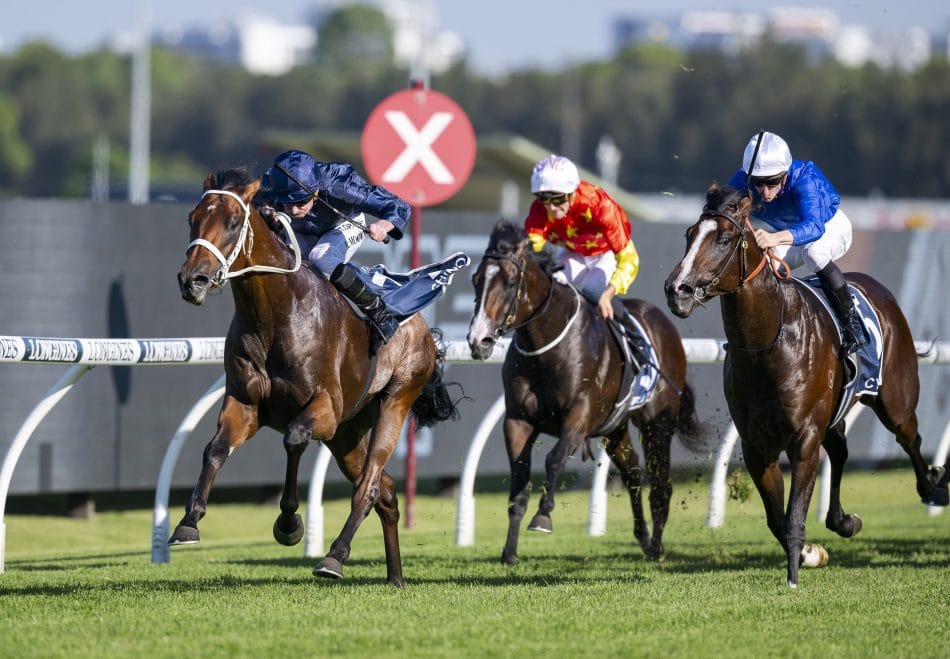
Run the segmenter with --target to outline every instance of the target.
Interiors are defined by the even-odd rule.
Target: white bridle
[[[212,276],[212,283],[217,286],[222,286],[228,279],[252,272],[287,273],[294,273],[301,267],[301,253],[298,243],[287,216],[282,213],[276,214],[290,240],[290,244],[295,256],[295,263],[293,269],[288,269],[262,265],[252,265],[231,273],[230,268],[247,242],[246,254],[250,255],[253,244],[253,230],[250,225],[250,208],[240,196],[233,192],[226,190],[216,190],[212,189],[204,192],[201,199],[211,194],[227,195],[235,199],[239,204],[244,212],[243,224],[240,235],[229,257],[226,258],[216,245],[202,238],[195,239],[186,247],[186,253],[194,246],[199,245],[210,251],[221,264],[221,269]]]

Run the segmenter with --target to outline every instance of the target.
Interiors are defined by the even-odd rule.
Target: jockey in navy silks
[[[370,353],[374,354],[393,337],[401,320],[409,317],[436,300],[450,283],[455,272],[471,263],[469,257],[460,251],[433,264],[405,273],[392,273],[380,265],[369,268],[350,263],[367,235],[377,242],[389,243],[390,238],[401,239],[411,215],[411,208],[405,201],[382,187],[369,184],[348,164],[340,162],[320,162],[301,150],[289,150],[277,156],[263,176],[260,190],[254,202],[263,210],[268,206],[288,216],[301,248],[308,256],[309,263],[363,313],[370,327]],[[366,220],[367,214],[379,219],[371,224]]]

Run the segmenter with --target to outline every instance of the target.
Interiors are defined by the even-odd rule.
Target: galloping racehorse
[[[795,279],[779,280],[752,234],[749,197],[729,188],[712,185],[707,192],[706,204],[698,221],[687,230],[686,253],[664,283],[669,309],[678,316],[687,318],[697,305],[719,296],[728,348],[724,366],[725,397],[741,441],[744,460],[764,503],[768,526],[787,553],[787,586],[796,588],[800,564],[823,565],[828,553],[819,545],[806,545],[805,520],[818,469],[820,446],[824,446],[831,463],[831,497],[825,525],[842,537],[852,537],[862,528],[859,516],[844,512],[840,502],[840,483],[847,452],[844,420],[833,425],[847,374],[839,355],[840,343],[834,320],[805,283]],[[847,279],[865,295],[880,320],[883,376],[876,396],[862,395],[859,401],[871,407],[910,457],[916,476],[917,493],[924,499],[932,497],[943,470],[928,467],[920,452],[921,441],[915,409],[918,401],[919,387],[916,350],[908,324],[891,292],[869,276],[850,272]],[[791,466],[791,485],[786,510],[784,506],[784,485],[778,457],[784,450]]]
[[[208,175],[200,202],[189,215],[191,243],[178,277],[183,299],[200,306],[210,289],[231,280],[235,311],[225,342],[226,392],[214,437],[205,449],[200,477],[169,543],[198,543],[198,522],[204,515],[213,480],[229,455],[264,425],[284,433],[287,467],[280,514],[273,527],[275,539],[286,546],[298,543],[305,531],[300,517],[297,475],[300,458],[310,440],[322,441],[329,447],[343,473],[354,485],[350,515],[325,558],[313,569],[315,575],[341,579],[354,533],[373,507],[382,521],[389,585],[404,586],[398,538],[399,511],[394,481],[383,468],[397,444],[401,428],[410,411],[421,426],[457,416],[442,380],[442,357],[421,314],[412,316],[372,361],[368,355],[368,329],[329,283],[306,267],[300,268],[299,248],[294,255],[251,204],[261,182],[239,168]]]
[[[620,349],[599,312],[571,287],[552,280],[551,260],[535,254],[524,230],[505,220],[496,225],[473,279],[476,298],[468,339],[473,359],[487,359],[497,339],[509,332],[516,332],[502,367],[505,404],[504,434],[511,472],[508,533],[502,556],[503,563],[516,564],[519,530],[530,496],[531,450],[542,431],[559,439],[546,458],[547,475],[539,508],[527,528],[550,533],[555,490],[568,458],[589,438],[605,436],[609,453],[629,493],[633,513],[635,537],[648,557],[659,560],[663,553],[662,535],[668,516],[672,486],[670,480],[670,442],[677,431],[682,439],[698,440],[700,432],[691,388],[686,381],[686,358],[681,340],[670,320],[656,307],[642,300],[624,300],[628,310],[645,329],[653,346],[663,376],[646,402],[633,411],[624,410],[619,422],[603,429],[621,389],[622,363]],[[628,425],[631,420],[641,431],[649,482],[653,532],[651,540],[641,503],[641,474]]]

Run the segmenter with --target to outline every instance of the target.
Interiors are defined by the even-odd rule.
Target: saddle
[[[857,313],[864,329],[866,343],[855,352],[844,359],[847,375],[841,403],[830,425],[834,425],[843,418],[852,401],[859,396],[867,395],[876,396],[882,380],[881,368],[883,351],[882,333],[879,318],[868,300],[859,289],[850,284],[848,286]],[[811,276],[800,280],[808,291],[812,292],[818,299],[835,324],[840,339],[843,335],[840,321],[827,299],[817,276]]]
[[[655,389],[659,376],[656,360],[655,350],[641,324],[628,312],[620,299],[613,298],[615,318],[607,323],[609,329],[621,352],[622,368],[621,383],[613,409],[602,425],[592,436],[603,436],[615,430],[626,418],[629,412],[642,406],[647,402]],[[625,316],[632,327],[628,327],[617,319]]]

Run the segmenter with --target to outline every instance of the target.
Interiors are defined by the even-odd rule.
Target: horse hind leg
[[[628,492],[634,521],[633,532],[635,538],[646,555],[650,557],[650,539],[646,521],[644,516],[642,500],[642,474],[637,453],[632,445],[629,430],[625,427],[622,435],[619,440],[608,437],[608,452],[613,462],[617,468],[622,481]]]
[[[669,513],[672,494],[670,451],[673,429],[673,423],[660,420],[651,424],[643,434],[644,442],[645,460],[650,487],[649,499],[653,526],[653,533],[647,555],[654,560],[663,560],[664,548],[662,539]]]
[[[886,382],[882,386],[878,396],[873,399],[871,405],[881,423],[890,431],[910,458],[916,479],[916,490],[923,503],[928,504],[946,505],[949,499],[944,467],[928,465],[921,452],[922,439],[918,431],[918,421],[915,410],[916,394],[913,398],[915,404],[911,404],[909,396],[902,396],[905,400],[895,400],[894,391],[904,392]],[[903,410],[903,418],[897,418],[894,410]]]
[[[398,506],[397,489],[393,479],[384,469],[380,483],[380,496],[375,506],[376,511],[382,526],[387,568],[387,583],[401,588],[404,584],[401,566],[401,554],[400,550],[398,528],[400,517]]]
[[[297,545],[304,534],[304,525],[301,517],[297,512],[299,507],[298,474],[300,459],[312,436],[312,429],[306,424],[295,421],[290,424],[284,437],[283,442],[287,457],[284,488],[280,502],[281,513],[277,518],[273,527],[273,534],[276,541],[280,544],[287,546]]]
[[[823,446],[828,456],[831,467],[830,492],[829,506],[825,520],[826,527],[840,536],[846,538],[854,537],[862,529],[862,520],[858,515],[846,513],[841,505],[840,498],[840,487],[844,464],[849,456],[844,431],[844,421],[840,421],[835,427],[829,428],[824,437]]]

